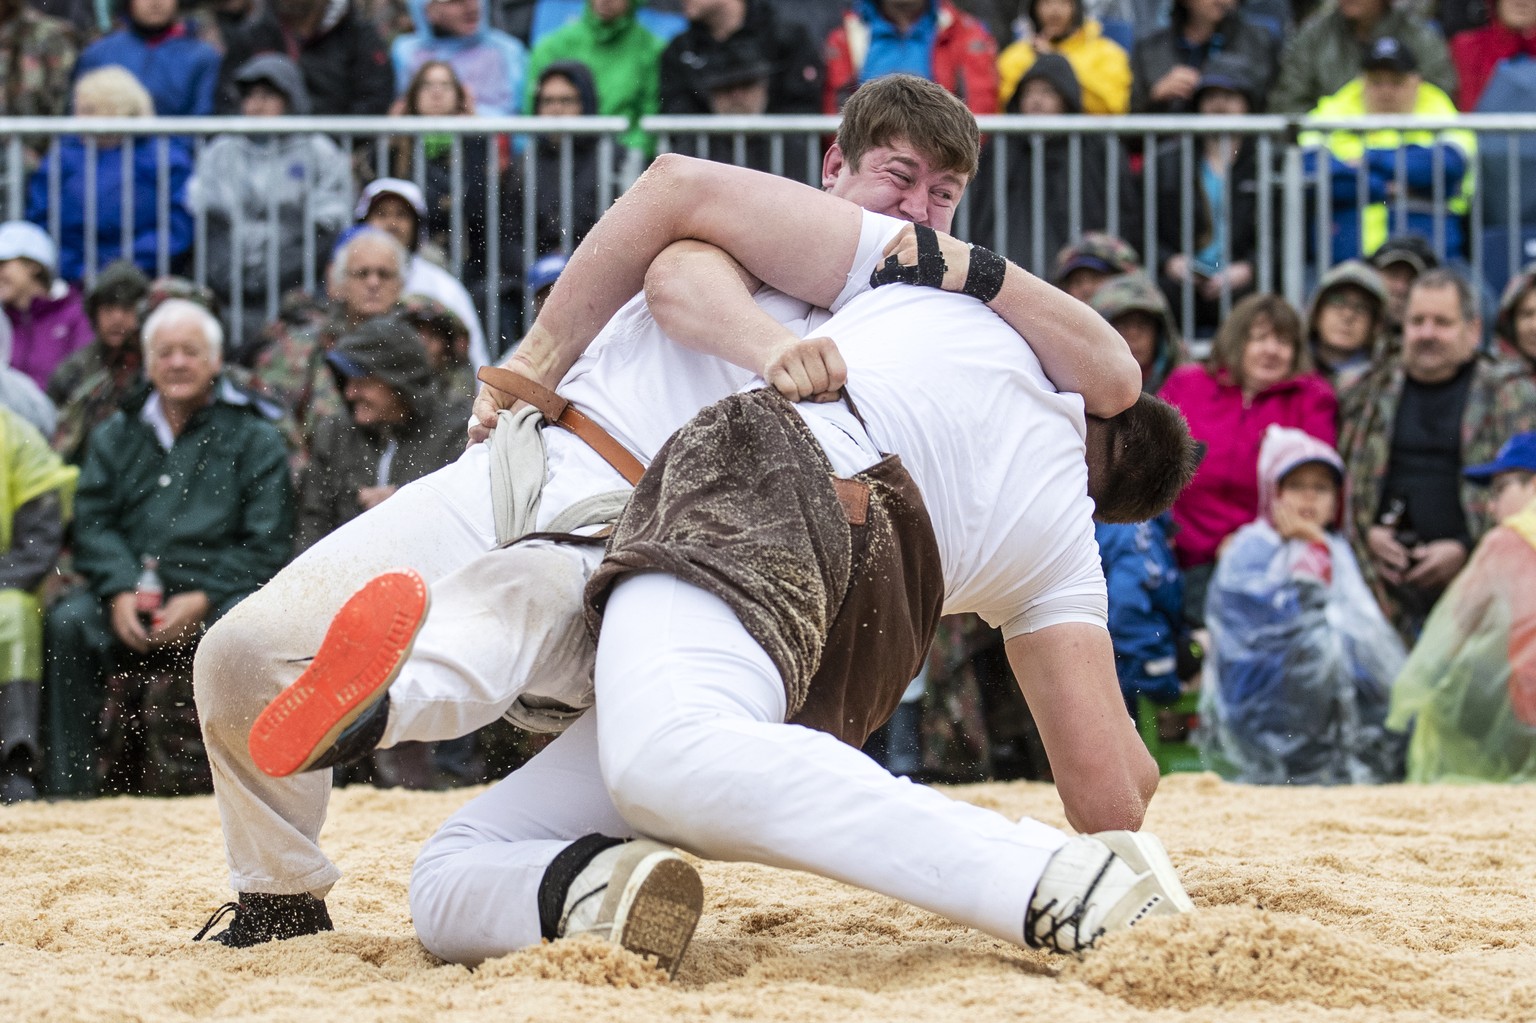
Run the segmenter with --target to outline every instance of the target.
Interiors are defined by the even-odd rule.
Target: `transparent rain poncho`
[[[1419,640],[1393,687],[1389,727],[1411,732],[1408,755],[1408,781],[1536,782],[1536,506],[1530,506],[1486,535],[1467,564],[1433,610]]]
[[[1202,678],[1200,745],[1209,765],[1227,778],[1257,784],[1317,784],[1370,783],[1394,780],[1400,773],[1402,739],[1384,729],[1390,686],[1405,658],[1402,644],[1379,610],[1346,543],[1330,533],[1326,553],[1299,540],[1283,540],[1270,523],[1259,520],[1237,531],[1215,570],[1207,598],[1207,624],[1212,636]]]

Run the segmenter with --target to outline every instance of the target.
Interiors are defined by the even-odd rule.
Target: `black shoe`
[[[240,901],[227,903],[215,912],[193,940],[203,940],[210,930],[229,913],[233,914],[228,927],[223,931],[207,939],[230,947],[243,948],[275,940],[282,940],[334,929],[325,902],[306,893],[287,895],[249,893],[240,895]]]

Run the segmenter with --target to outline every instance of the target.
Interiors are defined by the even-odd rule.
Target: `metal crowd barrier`
[[[1300,130],[1465,130],[1504,143],[1505,196],[1474,196],[1466,218],[1469,270],[1482,281],[1491,256],[1510,274],[1527,261],[1521,175],[1525,151],[1536,153],[1536,115],[1470,115],[1449,121],[1402,117],[1320,122],[1283,116],[1216,117],[1212,116],[1026,117],[1008,115],[980,119],[991,152],[990,225],[978,222],[975,186],[956,210],[954,231],[964,239],[986,232],[992,245],[1038,273],[1047,273],[1056,253],[1045,244],[1047,219],[1064,217],[1069,236],[1091,222],[1116,235],[1131,228],[1133,246],[1153,260],[1166,213],[1158,208],[1158,153],[1175,154],[1181,177],[1192,178],[1205,138],[1252,139],[1256,150],[1256,288],[1280,291],[1299,307],[1320,273],[1332,263],[1330,203],[1316,201],[1332,189],[1326,160],[1309,176],[1295,139]],[[503,340],[519,310],[500,301],[501,292],[519,293],[522,274],[537,257],[535,234],[539,183],[536,139],[557,140],[562,250],[571,246],[577,139],[596,138],[595,203],[600,211],[626,186],[635,166],[616,138],[626,125],[620,118],[283,118],[22,119],[0,117],[0,196],[9,219],[27,215],[27,192],[44,195],[43,210],[31,210],[58,240],[65,203],[59,171],[60,138],[78,135],[85,145],[83,282],[88,286],[100,269],[95,170],[104,136],[120,137],[129,171],[120,213],[123,248],[135,237],[131,156],[139,145],[155,149],[156,273],[174,269],[167,247],[171,206],[168,164],[171,137],[191,140],[194,164],[215,135],[278,136],[321,132],[338,143],[361,178],[389,173],[391,148],[406,139],[415,180],[424,185],[428,136],[450,139],[450,225],[446,257],[451,270],[487,281],[480,298],[487,337]],[[838,125],[832,117],[657,117],[643,120],[658,149],[750,165],[819,186],[823,149]],[[465,201],[464,144],[486,137],[486,178],[499,182],[504,166],[522,198],[522,224],[506,223],[502,189],[487,187],[482,209]],[[1086,203],[1082,187],[1087,147],[1103,143],[1105,200],[1099,210]],[[178,267],[203,284],[208,278],[207,217],[195,209],[191,257]],[[1031,170],[1030,217],[1017,221],[1009,207],[1009,180],[1023,160]],[[305,195],[303,288],[318,289],[311,199]],[[270,321],[278,312],[276,241],[268,245],[261,315]],[[1185,201],[1176,228],[1177,250],[1190,255],[1197,249],[1194,203]],[[1399,149],[1390,218],[1397,224],[1409,212],[1404,155]],[[1447,198],[1438,178],[1429,211],[1437,249],[1445,240]],[[238,258],[227,306],[236,332],[245,316],[245,283]],[[1066,141],[1066,182],[1044,180],[1046,146]],[[1175,296],[1175,311],[1187,326],[1194,318],[1194,284],[1186,283]],[[467,224],[483,215],[482,251],[469,251]],[[1221,209],[1212,212],[1231,228],[1231,189],[1224,175]],[[255,223],[277,226],[276,199]],[[48,174],[34,179],[38,156],[50,157]],[[1364,167],[1357,178],[1357,198],[1364,199],[1368,184]],[[521,252],[503,251],[514,232],[522,235]],[[232,252],[242,229],[242,214],[233,225]],[[1224,316],[1232,297],[1224,288],[1219,309]],[[530,313],[531,296],[522,296],[522,320]],[[1228,229],[1222,263],[1229,262],[1231,233]]]

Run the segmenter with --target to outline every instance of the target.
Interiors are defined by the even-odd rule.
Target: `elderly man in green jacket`
[[[154,655],[189,672],[192,652],[203,630],[268,579],[286,562],[292,550],[293,500],[284,439],[268,418],[276,412],[222,378],[222,329],[207,309],[180,299],[162,304],[143,326],[144,362],[148,385],[128,397],[121,410],[94,430],[88,442],[75,505],[74,561],[88,585],[65,596],[49,612],[47,624],[48,667],[45,688],[51,740],[46,755],[48,789],[57,794],[92,792],[94,786],[94,738],[104,676],[137,656]],[[150,558],[163,587],[164,603],[156,614],[141,616],[136,594]]]

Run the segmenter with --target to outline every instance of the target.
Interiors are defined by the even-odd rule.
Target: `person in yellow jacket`
[[[1425,629],[1393,686],[1388,728],[1411,732],[1406,780],[1417,782],[1536,782],[1536,587],[1531,584],[1536,575],[1536,431],[1511,437],[1493,462],[1463,470],[1468,479],[1489,485],[1498,526],[1490,530],[1429,617]]]
[[[1329,263],[1370,256],[1392,233],[1413,232],[1434,239],[1436,217],[1443,217],[1443,243],[1435,253],[1441,260],[1465,255],[1465,219],[1474,188],[1476,136],[1465,129],[1399,131],[1380,128],[1363,134],[1352,131],[1304,131],[1297,141],[1305,148],[1304,167],[1310,182],[1318,180],[1320,161],[1328,161],[1321,172],[1327,177],[1333,212]],[[1310,116],[1321,118],[1356,118],[1367,115],[1409,115],[1440,119],[1460,116],[1452,100],[1442,89],[1422,80],[1414,52],[1393,36],[1376,39],[1365,58],[1362,74],[1316,106]]]
[[[64,526],[78,471],[63,464],[38,431],[5,406],[0,404],[0,802],[7,803],[36,798],[35,771],[41,760],[39,736],[43,638],[43,612],[34,591],[53,567],[61,548]]]
[[[1083,112],[1089,114],[1125,114],[1129,109],[1131,73],[1128,55],[1122,47],[1104,35],[1099,22],[1083,15],[1082,0],[1031,0],[1028,13],[1035,32],[1032,38],[1013,43],[999,55],[1000,107],[1005,109],[1024,76],[1033,65],[1039,53],[1057,53],[1066,58],[1081,85]]]

